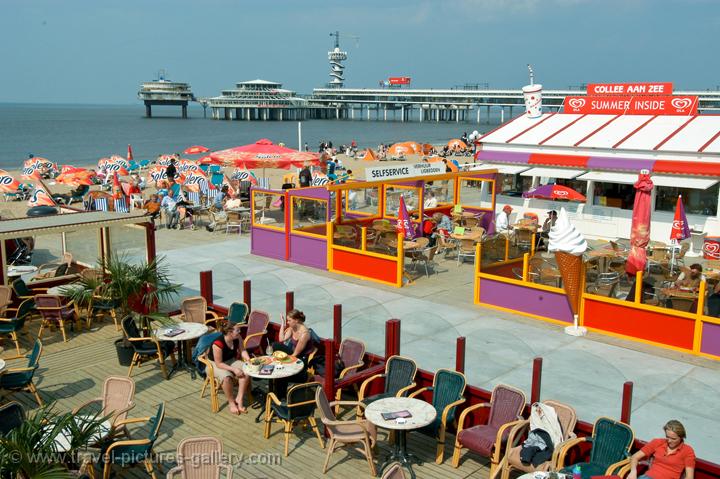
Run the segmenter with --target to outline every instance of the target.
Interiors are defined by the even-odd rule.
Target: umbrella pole
[[[674,266],[675,256],[677,241],[676,239],[673,239],[671,243],[672,245],[671,259],[670,266],[670,272],[671,276],[673,274]]]

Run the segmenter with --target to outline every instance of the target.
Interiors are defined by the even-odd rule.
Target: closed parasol
[[[642,170],[637,181],[634,185],[636,191],[635,196],[632,217],[630,240],[631,247],[626,264],[626,272],[631,275],[635,275],[638,271],[642,271],[645,267],[647,259],[646,254],[646,249],[650,239],[651,199],[651,192],[654,186],[647,170]]]

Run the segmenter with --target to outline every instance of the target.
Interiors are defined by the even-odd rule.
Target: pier
[[[195,97],[190,88],[189,83],[177,82],[173,82],[165,79],[163,73],[160,73],[158,80],[142,83],[140,91],[138,93],[138,98],[144,102],[147,118],[152,118],[152,106],[180,106],[182,118],[188,119],[187,106],[190,101],[195,101]]]

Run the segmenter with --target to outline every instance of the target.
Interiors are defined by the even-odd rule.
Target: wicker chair
[[[387,360],[384,374],[377,374],[367,379],[362,383],[358,396],[358,401],[365,406],[379,399],[404,396],[416,385],[414,379],[417,369],[416,363],[411,359],[400,356],[394,355]],[[367,389],[375,379],[384,379],[384,389],[382,393],[377,394],[367,397],[365,395]],[[362,415],[362,411],[358,407],[358,416]]]
[[[12,303],[12,296],[13,292],[11,287],[4,285],[0,285],[0,316],[4,316],[6,308]]]
[[[266,397],[265,422],[264,435],[265,439],[269,439],[273,417],[277,417],[284,424],[284,456],[288,457],[290,435],[295,425],[308,421],[322,448],[325,446],[314,416],[317,405],[316,396],[316,390],[320,388],[320,383],[312,382],[293,386],[287,392],[286,400],[280,401],[274,393],[270,392]]]
[[[351,338],[345,338],[341,343],[338,354],[341,361],[344,367],[337,376],[336,382],[352,376],[357,373],[364,364],[363,360],[366,348],[365,343],[359,340]],[[335,399],[340,401],[342,393],[342,388],[336,388],[336,394]],[[322,384],[324,381],[324,375],[315,375],[314,380]],[[339,415],[339,405],[335,412]]]
[[[405,473],[401,464],[397,462],[394,462],[387,466],[381,478],[382,479],[406,479]]]
[[[5,307],[1,318],[0,319],[0,335],[9,335],[15,345],[17,354],[20,354],[19,342],[17,334],[23,327],[26,319],[31,313],[34,306],[34,299],[26,299],[19,304],[18,308],[11,308]]]
[[[264,351],[261,349],[263,337],[264,339],[267,333],[267,329],[270,319],[268,313],[260,310],[254,310],[249,315],[247,324],[241,326],[245,331],[243,343],[244,348],[251,354],[259,353],[264,355]]]
[[[135,365],[139,365],[144,361],[157,359],[166,380],[169,378],[165,362],[166,357],[171,356],[174,365],[176,363],[176,359],[174,355],[174,343],[170,341],[165,341],[161,342],[152,337],[142,337],[132,316],[128,316],[122,320],[122,327],[127,339],[129,340],[134,349],[134,354],[128,372],[129,378]]]
[[[47,326],[51,326],[58,325],[62,333],[63,342],[67,342],[67,338],[65,330],[65,323],[69,321],[72,324],[77,322],[78,318],[72,301],[65,304],[60,296],[43,294],[39,294],[34,297],[36,309],[40,312],[42,318],[40,328],[38,332],[38,340],[42,337],[43,330]]]
[[[181,303],[181,314],[184,321],[213,326],[217,328],[219,326],[218,321],[220,317],[216,312],[207,310],[207,302],[203,296],[195,296],[184,298]]]
[[[117,376],[108,376],[104,382],[101,396],[90,400],[79,406],[73,410],[73,414],[77,414],[91,405],[100,403],[101,407],[101,417],[109,416],[113,429],[117,427],[116,424],[126,419],[128,413],[135,405],[134,401],[135,383],[133,379],[127,377]],[[125,426],[117,428],[128,437],[129,437],[129,432]]]
[[[204,436],[186,438],[178,444],[177,451],[178,465],[169,470],[166,477],[170,479],[177,477],[184,479],[219,479],[223,471],[225,479],[231,479],[233,475],[233,467],[224,461],[223,446],[221,440],[215,437]]]
[[[0,388],[9,391],[28,391],[33,394],[39,406],[43,405],[42,400],[33,382],[33,377],[35,372],[39,366],[39,361],[43,350],[43,346],[41,340],[37,339],[32,350],[29,354],[3,358],[7,360],[20,359],[27,359],[27,366],[23,367],[10,367],[4,370],[0,377]]]

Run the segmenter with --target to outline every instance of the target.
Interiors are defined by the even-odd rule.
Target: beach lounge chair
[[[27,367],[7,367],[0,376],[0,389],[8,391],[28,391],[33,394],[39,406],[43,405],[42,400],[33,382],[33,377],[35,372],[39,366],[39,361],[42,354],[43,346],[41,340],[37,339],[31,352],[26,355],[20,355],[3,358],[7,360],[20,359],[27,359]]]
[[[104,198],[95,198],[93,202],[95,212],[96,211],[102,211],[107,212],[108,210],[108,203],[107,198],[102,197]]]
[[[425,392],[432,392],[432,404],[436,411],[436,416],[434,421],[418,431],[437,440],[436,463],[441,464],[444,459],[445,437],[447,423],[454,423],[457,406],[466,400],[463,396],[466,385],[465,376],[461,373],[446,369],[439,369],[435,374],[432,387],[426,387],[412,393],[409,397],[415,397]]]
[[[280,401],[273,391],[266,396],[265,422],[264,435],[265,439],[269,438],[273,417],[277,417],[284,424],[284,456],[288,457],[289,441],[290,435],[294,427],[300,423],[307,421],[318,438],[321,448],[326,447],[320,433],[314,416],[317,405],[316,396],[316,391],[321,388],[321,384],[316,382],[294,385],[287,392],[286,400]]]
[[[127,213],[129,213],[129,207],[127,201],[127,199],[123,197],[124,198],[119,198],[114,200],[114,208],[116,212]]]
[[[183,440],[178,444],[177,451],[178,465],[169,470],[166,477],[170,479],[178,477],[184,479],[206,479],[223,477],[227,479],[233,479],[233,467],[226,462],[222,443],[219,438],[208,436],[202,437],[190,437]]]

